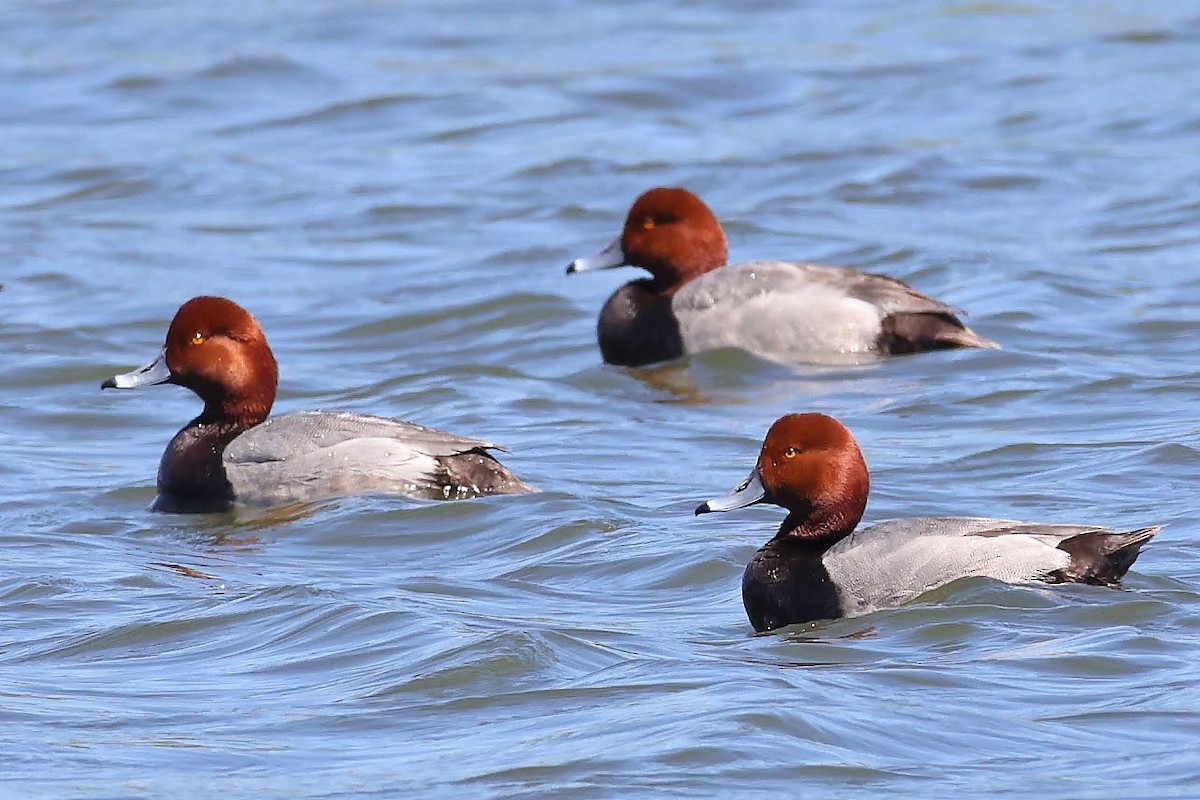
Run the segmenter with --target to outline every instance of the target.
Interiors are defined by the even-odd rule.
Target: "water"
[[[1200,772],[1198,460],[1195,392],[1200,384],[1200,110],[1194,95],[1200,19],[1188,4],[1117,2],[1002,3],[924,2],[286,3],[8,3],[1,6],[0,313],[0,794],[13,797],[770,797],[988,796],[1192,798]],[[780,519],[773,508],[694,520],[691,508],[742,479],[771,420],[799,409],[834,413],[858,435],[873,473],[867,520],[935,513],[1166,527],[1119,590],[960,582],[893,611],[753,636],[739,603],[740,570]],[[228,294],[259,316],[283,368],[278,411],[333,407],[389,415],[508,444],[507,463],[542,493],[451,505],[361,497],[268,513],[181,517],[148,512],[163,444],[198,408],[191,394],[170,386],[135,394],[98,393],[99,380],[150,360],[177,305],[200,293]],[[931,354],[852,369],[784,368],[726,352],[632,373],[600,365],[592,326],[601,302],[629,273],[564,277],[565,263],[610,241],[635,195],[662,183],[694,188],[726,223],[733,258],[804,258],[887,272],[970,312],[969,323],[1005,350]]]

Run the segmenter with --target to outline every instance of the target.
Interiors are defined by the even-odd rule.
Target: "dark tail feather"
[[[483,448],[476,448],[466,452],[435,457],[439,467],[437,485],[433,487],[435,497],[446,499],[459,499],[483,495],[532,493],[537,490],[523,482]]]
[[[893,313],[884,318],[879,343],[880,349],[893,355],[951,348],[967,347],[999,349],[1000,345],[977,334],[950,313],[917,312],[913,313]]]
[[[1161,530],[1161,526],[1154,526],[1121,533],[1099,530],[1082,533],[1063,540],[1057,547],[1070,555],[1070,563],[1064,568],[1051,573],[1049,580],[1057,582],[1076,582],[1097,585],[1115,585],[1130,568],[1138,556],[1142,546]]]

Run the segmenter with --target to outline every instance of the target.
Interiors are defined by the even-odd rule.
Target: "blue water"
[[[1200,578],[1197,393],[1200,380],[1200,110],[1196,97],[1200,12],[1184,3],[749,2],[283,3],[2,3],[0,13],[0,449],[0,795],[15,797],[883,797],[1193,798],[1200,778]],[[753,636],[737,588],[743,565],[779,522],[777,508],[694,519],[691,508],[744,478],[767,426],[782,412],[833,413],[857,434],[873,474],[867,521],[923,514],[969,514],[1127,527],[1167,524],[1119,590],[958,582],[899,609]],[[447,505],[366,496],[283,511],[176,517],[148,511],[163,445],[199,406],[182,388],[99,394],[99,381],[151,359],[178,304],[196,294],[227,294],[258,316],[282,365],[278,412],[331,407],[394,416],[507,444],[506,463],[542,493]],[[638,372],[601,365],[593,334],[599,305],[633,271],[564,277],[564,265],[612,240],[633,197],[653,185],[685,185],[705,198],[725,224],[733,258],[802,258],[889,273],[968,312],[969,325],[1005,350],[937,353],[855,368],[786,368],[727,351]]]

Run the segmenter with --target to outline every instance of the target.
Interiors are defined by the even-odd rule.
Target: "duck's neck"
[[[807,508],[791,510],[772,541],[804,542],[825,547],[831,546],[847,536],[854,530],[862,516],[862,509],[852,509],[844,506],[825,509],[814,508],[811,505]]]
[[[204,403],[203,411],[188,427],[200,425],[241,432],[262,423],[270,413],[277,392],[278,370],[273,357],[268,349],[257,358],[238,364],[238,369],[233,370],[236,381],[216,381],[206,376],[191,376],[175,382],[194,392]]]
[[[719,258],[715,257],[709,260],[696,263],[683,270],[672,267],[659,267],[649,269],[651,276],[646,285],[652,293],[665,298],[671,298],[684,286],[689,282],[711,271],[724,266],[725,258],[723,252]]]
[[[223,431],[231,431],[233,436],[265,421],[273,404],[273,397],[232,401],[206,400],[202,414],[189,423],[188,427],[204,426]]]

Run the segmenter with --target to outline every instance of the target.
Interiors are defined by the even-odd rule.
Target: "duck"
[[[103,380],[101,389],[131,390],[158,384],[173,384],[190,389],[204,402],[203,410],[171,439],[162,457],[157,474],[156,510],[184,512],[221,510],[237,504],[261,506],[307,502],[361,493],[384,493],[436,499],[464,499],[483,495],[528,493],[533,490],[499,462],[489,451],[503,449],[487,441],[436,430],[396,419],[338,411],[305,411],[268,419],[277,393],[278,365],[259,322],[246,309],[225,297],[199,296],[182,303],[170,323],[162,350],[147,366]]]
[[[1095,525],[1036,523],[981,517],[922,517],[893,520],[858,529],[869,495],[869,473],[860,449],[850,431],[836,419],[820,413],[800,413],[781,416],[768,430],[757,461],[747,478],[724,496],[699,504],[694,514],[731,511],[763,502],[779,506],[788,512],[776,535],[756,552],[743,573],[742,596],[747,615],[756,632],[768,631],[794,624],[856,616],[903,604],[928,591],[961,578],[983,577],[1014,584],[1067,582],[1115,586],[1131,567],[1143,546],[1162,528],[1158,525],[1120,532]]]
[[[737,348],[769,360],[784,363],[860,363],[882,356],[952,348],[999,348],[998,344],[968,329],[950,306],[921,294],[895,278],[844,267],[763,259],[729,266],[725,232],[711,209],[695,194],[680,187],[657,187],[640,194],[629,210],[620,236],[593,256],[575,259],[566,268],[567,275],[632,265],[648,271],[651,277],[633,280],[615,291],[600,310],[596,334],[604,362],[634,368],[720,348]]]

